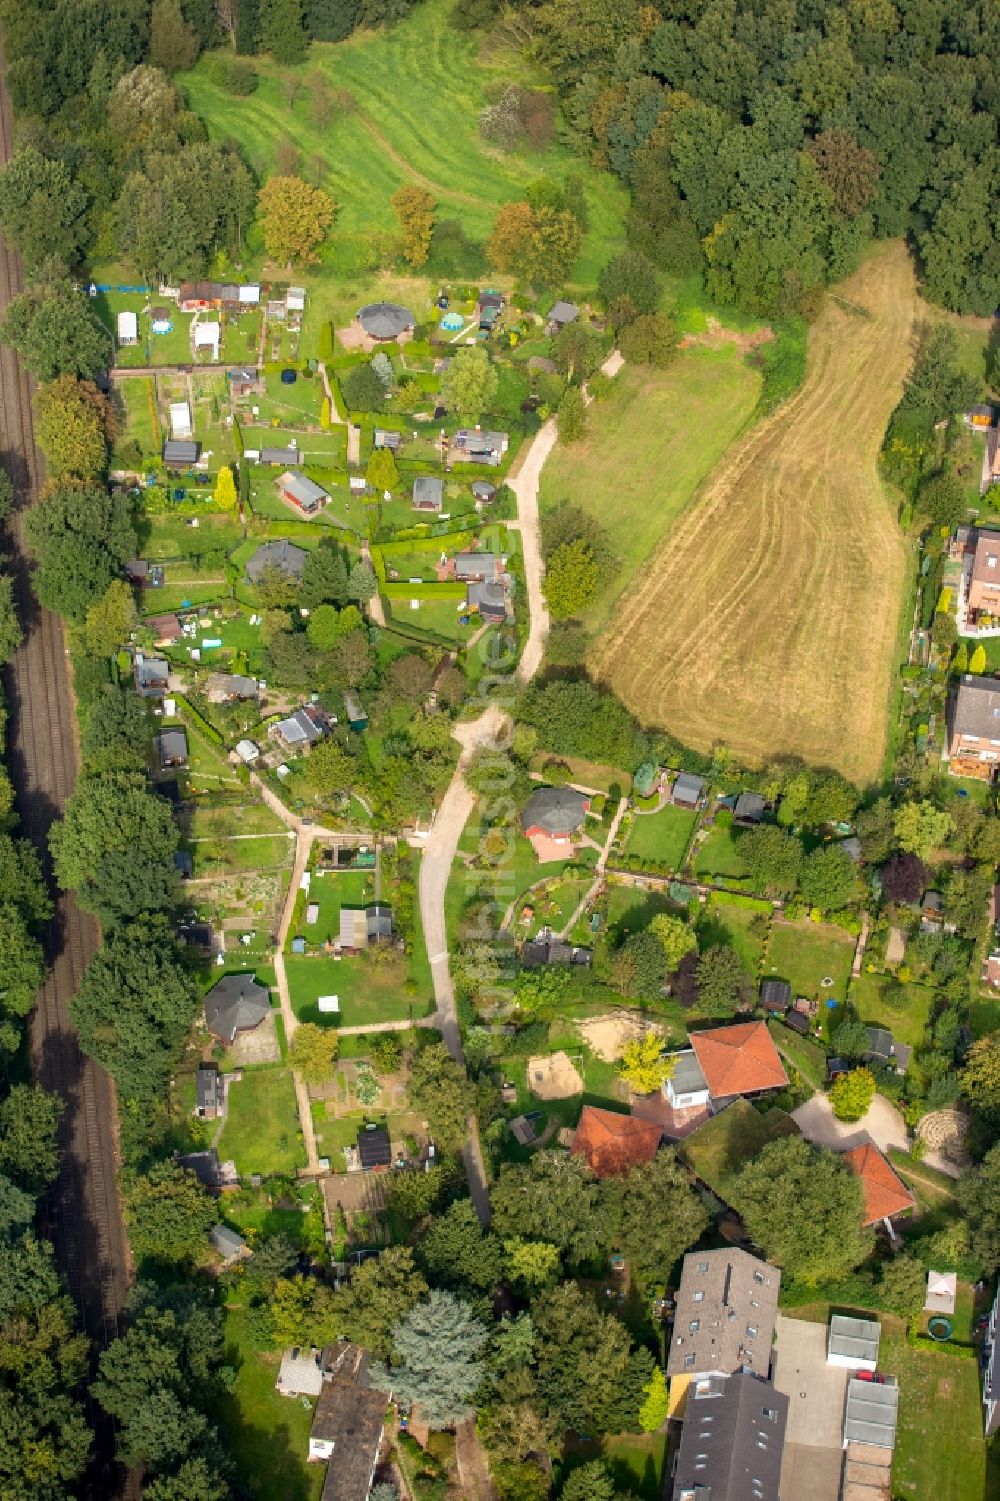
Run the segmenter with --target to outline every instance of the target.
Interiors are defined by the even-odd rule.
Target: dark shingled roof
[[[666,1370],[669,1376],[719,1371],[728,1374],[747,1365],[765,1377],[770,1369],[772,1339],[776,1320],[781,1273],[778,1268],[742,1250],[730,1247],[689,1253],[684,1258]]]
[[[756,1376],[741,1373],[695,1383],[688,1393],[673,1492],[674,1501],[778,1501],[782,1454],[790,1399]]]
[[[333,1444],[333,1454],[328,1467],[321,1501],[367,1501],[378,1456],[388,1399],[384,1393],[370,1389],[367,1356],[358,1346],[347,1343],[323,1348],[322,1367],[332,1379],[325,1380],[316,1405],[310,1439]]]
[[[760,997],[762,1006],[765,1010],[774,1011],[784,1011],[788,1009],[791,1003],[791,986],[787,981],[776,979],[767,979],[761,984]]]
[[[357,1146],[361,1167],[367,1170],[379,1167],[388,1167],[391,1163],[391,1148],[388,1130],[384,1126],[366,1125],[359,1129],[357,1137]]]
[[[393,339],[415,325],[415,315],[406,307],[389,302],[379,302],[363,306],[356,315],[366,334],[375,339]]]
[[[250,581],[256,583],[267,567],[277,567],[292,578],[301,578],[303,570],[308,554],[305,550],[284,539],[264,542],[247,561],[246,572]]]
[[[1000,739],[1000,681],[990,678],[968,675],[961,678],[955,698],[952,717],[953,732],[985,739]]]
[[[583,824],[589,799],[584,794],[570,787],[542,787],[532,794],[521,814],[521,823],[525,830],[537,826],[552,834],[571,834]]]
[[[227,1043],[232,1042],[237,1032],[256,1028],[271,1010],[269,992],[257,982],[253,974],[235,973],[223,976],[205,998],[205,1012],[207,1029]]]

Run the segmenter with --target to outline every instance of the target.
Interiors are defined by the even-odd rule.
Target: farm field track
[[[752,762],[783,752],[833,767],[861,784],[878,776],[885,750],[892,655],[904,585],[905,545],[877,472],[877,453],[911,361],[917,298],[912,267],[901,242],[877,249],[855,276],[834,290],[809,333],[807,374],[800,391],[729,450],[696,503],[683,513],[592,653],[591,664],[645,724],[663,726],[704,752],[719,740]]]
[[[50,971],[28,1022],[32,1072],[37,1083],[61,1096],[66,1106],[60,1129],[61,1162],[59,1178],[41,1210],[42,1229],[52,1237],[58,1262],[80,1312],[82,1326],[99,1350],[116,1336],[128,1281],[128,1256],[116,1183],[116,1100],[108,1075],[81,1053],[67,1007],[99,939],[95,922],[79,910],[72,897],[62,894],[44,939]],[[17,514],[11,530],[16,599],[26,637],[7,674],[9,711],[9,766],[17,794],[22,831],[38,848],[51,884],[46,835],[73,787],[77,771],[73,704],[62,628],[57,616],[39,607],[30,589],[30,564],[24,548],[22,517]],[[0,439],[22,511],[32,503],[39,477],[39,461],[34,444],[29,380],[13,351],[0,345]],[[139,1475],[126,1476],[114,1463],[114,1430],[96,1406],[89,1416],[96,1429],[96,1458],[91,1472],[95,1496],[139,1495]],[[0,311],[23,286],[19,260],[0,239]],[[9,160],[14,126],[5,78],[5,61],[0,42],[0,163]]]

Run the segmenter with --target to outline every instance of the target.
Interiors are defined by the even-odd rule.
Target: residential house
[[[236,1262],[250,1257],[252,1253],[244,1238],[237,1232],[229,1227],[221,1224],[214,1227],[209,1234],[209,1240],[214,1250],[222,1257],[223,1267],[231,1266]]]
[[[360,952],[369,946],[391,940],[393,933],[391,910],[386,904],[374,903],[362,908],[341,907],[338,943],[342,952]]]
[[[454,558],[454,577],[461,582],[473,582],[493,581],[502,577],[505,571],[505,567],[503,559],[488,551],[459,552]]]
[[[387,449],[396,453],[402,443],[402,434],[397,431],[375,428],[373,435],[373,448],[378,449]]]
[[[910,1061],[912,1050],[908,1045],[895,1041],[891,1032],[885,1028],[870,1026],[866,1028],[867,1034],[867,1048],[862,1056],[864,1062],[870,1062],[893,1068],[900,1074],[905,1073]]]
[[[134,681],[136,693],[143,698],[152,699],[162,699],[167,690],[169,677],[169,667],[166,659],[147,656],[137,651],[134,661]]]
[[[477,615],[485,622],[496,624],[503,623],[508,617],[508,603],[505,585],[501,580],[495,581],[473,582],[468,584],[466,604],[469,612]]]
[[[138,327],[137,316],[134,311],[124,310],[117,315],[117,340],[119,347],[135,346],[138,342]]]
[[[694,1382],[689,1392],[671,1494],[674,1501],[779,1501],[779,1489],[789,1398],[755,1375],[741,1372],[727,1376],[707,1378]]]
[[[952,774],[989,781],[994,777],[1000,757],[1000,681],[994,678],[964,674],[949,702],[947,719],[949,770]]]
[[[971,572],[967,574],[966,613],[968,624],[975,627],[981,615],[1000,616],[1000,531],[985,529],[978,531],[973,552]]]
[[[499,291],[485,289],[479,292],[477,307],[480,332],[490,332],[502,312],[504,304],[504,297]]]
[[[765,1021],[751,1021],[690,1033],[690,1042],[705,1080],[713,1107],[718,1110],[724,1101],[736,1096],[753,1097],[771,1090],[787,1087],[788,1078]]]
[[[183,630],[179,617],[173,613],[167,613],[149,617],[142,622],[144,628],[150,631],[156,646],[164,646],[174,644],[182,638]]]
[[[293,1398],[306,1396],[319,1397],[323,1386],[324,1376],[321,1360],[321,1353],[317,1348],[293,1347],[283,1352],[275,1388],[279,1395]]]
[[[257,452],[256,459],[263,466],[279,466],[283,468],[292,467],[299,462],[300,456],[297,445],[293,443],[285,446],[271,446],[265,445]]]
[[[360,1127],[357,1136],[357,1151],[362,1171],[384,1171],[392,1165],[392,1154],[389,1133],[386,1127],[371,1122]]]
[[[282,474],[275,483],[280,497],[285,502],[307,515],[314,515],[329,501],[330,496],[322,487],[297,470],[289,470]]]
[[[268,731],[270,737],[290,749],[302,749],[317,743],[325,737],[329,731],[328,721],[322,711],[310,704],[295,710],[293,714],[271,726]]]
[[[204,1007],[207,1030],[230,1046],[239,1032],[253,1030],[269,1015],[271,1007],[269,991],[257,982],[253,973],[230,973],[222,977],[205,997]]]
[[[499,465],[508,448],[509,438],[507,433],[485,430],[477,426],[472,429],[460,429],[456,432],[450,451],[455,460],[493,466]]]
[[[413,481],[412,492],[412,508],[419,510],[439,512],[442,508],[444,491],[444,484],[441,478],[433,476],[419,476]]]
[[[773,1014],[782,1015],[790,1009],[792,999],[791,986],[787,981],[776,979],[767,979],[760,986],[760,1000],[761,1008],[766,1012]]]
[[[914,1198],[877,1147],[870,1141],[843,1153],[843,1160],[861,1181],[864,1199],[863,1222],[865,1226],[883,1225],[892,1240],[896,1237],[891,1220],[900,1215],[911,1212],[915,1206]]]
[[[361,732],[366,728],[368,721],[366,712],[361,702],[353,692],[345,692],[344,697],[345,713],[349,728],[354,731]]]
[[[162,450],[162,457],[165,467],[172,469],[185,469],[197,464],[200,456],[201,446],[197,441],[169,439],[164,442]]]
[[[583,1157],[598,1179],[627,1174],[633,1167],[653,1160],[660,1145],[662,1131],[656,1123],[585,1104],[570,1147],[571,1155]]]
[[[985,1433],[988,1438],[1000,1429],[1000,1346],[997,1336],[1000,1319],[1000,1283],[997,1289],[990,1312],[988,1325],[984,1336],[981,1354],[982,1394]]]
[[[256,367],[243,366],[230,369],[227,373],[232,399],[238,399],[255,394],[264,394],[266,387],[262,376]]]
[[[196,1101],[196,1113],[199,1118],[210,1120],[215,1119],[223,1108],[224,1094],[224,1081],[216,1064],[201,1062],[195,1071]]]
[[[188,763],[188,753],[186,733],[182,727],[162,731],[154,737],[154,746],[160,770],[186,767]]]
[[[740,827],[754,827],[762,821],[766,807],[765,799],[759,794],[745,791],[740,793],[736,800],[733,810],[733,822]]]
[[[366,1501],[370,1494],[382,1442],[388,1395],[370,1388],[367,1355],[357,1345],[347,1345],[324,1381],[313,1417],[308,1456],[310,1461],[330,1461],[321,1501]],[[329,1358],[324,1350],[324,1363]]]
[[[205,691],[209,702],[216,704],[230,704],[242,701],[256,702],[259,698],[259,687],[257,681],[251,677],[239,674],[211,673],[206,680]]]
[[[854,1371],[876,1372],[877,1368],[881,1329],[878,1321],[833,1314],[830,1321],[827,1344],[827,1364]]]
[[[670,801],[676,805],[693,809],[697,808],[703,795],[705,784],[703,778],[688,772],[680,772],[674,780],[670,794]]]
[[[359,309],[356,317],[366,337],[377,343],[393,342],[411,335],[415,329],[416,320],[412,311],[401,305],[384,301],[366,305]]]
[[[558,333],[561,329],[579,318],[580,310],[576,304],[561,299],[556,301],[547,316],[547,332],[551,335]]]
[[[246,563],[246,576],[251,583],[257,583],[267,568],[277,568],[291,578],[300,579],[308,556],[307,551],[284,539],[264,542]]]
[[[667,1365],[668,1377],[685,1376],[692,1380],[708,1376],[727,1376],[739,1371],[750,1371],[766,1379],[770,1370],[781,1275],[780,1269],[738,1248],[728,1246],[720,1249],[690,1252],[685,1256],[677,1295]]]
[[[572,843],[573,835],[583,826],[590,803],[590,796],[571,787],[547,787],[541,787],[532,794],[521,813],[521,824],[525,836],[530,839],[545,837],[557,843],[566,844]]]

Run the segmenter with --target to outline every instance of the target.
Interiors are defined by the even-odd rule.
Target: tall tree
[[[797,1281],[812,1284],[840,1277],[861,1263],[871,1250],[872,1234],[862,1227],[863,1195],[860,1181],[834,1153],[795,1137],[770,1143],[738,1173],[732,1192],[733,1203],[740,1213],[755,1244]]]
[[[441,395],[448,408],[464,417],[477,420],[491,405],[499,387],[499,377],[487,350],[478,346],[459,348],[441,379]]]
[[[258,206],[266,253],[269,258],[290,268],[293,262],[307,264],[317,260],[317,248],[323,240],[334,216],[334,204],[328,194],[294,176],[274,176],[265,183],[258,196]]]
[[[348,1283],[337,1292],[335,1302],[338,1326],[347,1336],[363,1346],[379,1359],[387,1360],[391,1352],[393,1331],[400,1321],[428,1291],[427,1282],[415,1265],[412,1251],[407,1246],[395,1246],[364,1262],[356,1269]]]
[[[404,185],[391,196],[390,201],[400,225],[403,257],[414,269],[423,266],[428,258],[434,224],[436,203],[434,197],[425,189],[412,185]]]
[[[0,323],[0,338],[18,351],[30,371],[41,381],[50,381],[63,374],[89,379],[112,362],[110,336],[95,316],[86,297],[78,291],[57,271],[39,275],[25,291],[12,299]]]
[[[9,240],[16,245],[29,269],[40,264],[47,256],[58,255],[75,262],[86,239],[87,194],[73,179],[64,161],[45,156],[33,146],[22,146],[13,156],[0,175],[0,221]]]
[[[298,64],[306,58],[309,43],[304,29],[301,0],[261,0],[261,42],[263,49],[269,51],[277,62],[283,64]]]
[[[151,12],[149,54],[149,62],[169,73],[190,68],[196,60],[200,49],[198,36],[185,18],[179,0],[154,0]]]
[[[464,1419],[472,1412],[472,1399],[483,1378],[485,1368],[483,1356],[491,1335],[468,1304],[446,1291],[434,1290],[400,1319],[392,1333],[392,1362],[390,1378],[395,1398],[409,1405],[418,1403],[423,1417],[431,1428],[446,1428]]]
[[[425,1117],[432,1135],[442,1151],[455,1152],[461,1148],[468,1136],[469,1120],[475,1105],[475,1088],[461,1067],[450,1056],[443,1041],[421,1048],[413,1064],[409,1089],[411,1105],[417,1112]]]
[[[82,907],[113,919],[137,916],[140,912],[160,910],[175,904],[178,892],[172,858],[179,839],[168,801],[148,791],[143,777],[125,770],[82,777],[66,805],[63,817],[51,830],[50,842],[57,879],[64,889],[74,889]]]
[[[94,480],[106,469],[108,443],[115,436],[116,424],[112,406],[92,382],[79,381],[67,374],[40,388],[35,399],[36,437],[46,459],[50,477],[57,480],[71,476],[79,480]]]

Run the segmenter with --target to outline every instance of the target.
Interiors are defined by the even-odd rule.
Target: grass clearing
[[[864,973],[851,983],[849,998],[861,1020],[870,1024],[877,1024],[888,1028],[896,1040],[915,1048],[922,1043],[936,992],[931,987],[915,983],[905,984],[907,1002],[905,1009],[897,1010],[885,1005],[882,999],[882,990],[887,981],[893,984],[891,976]]]
[[[700,914],[697,924],[699,947],[703,953],[708,946],[718,945],[733,948],[747,973],[755,980],[760,972],[771,918],[771,910],[768,904],[762,902],[758,908],[738,906],[712,895]]]
[[[241,1176],[259,1172],[264,1177],[281,1175],[292,1176],[307,1161],[300,1137],[295,1094],[290,1070],[283,1068],[249,1068],[244,1070],[242,1079],[227,1089],[227,1114],[218,1149],[222,1160],[233,1159]]]
[[[716,823],[710,830],[704,841],[698,848],[694,860],[694,874],[700,878],[716,878],[739,882],[749,877],[749,869],[739,852],[738,841],[733,835],[739,831]]]
[[[287,958],[285,964],[293,1010],[300,1021],[339,1026],[370,1026],[380,1022],[405,1020],[424,1015],[432,1008],[427,1001],[408,994],[405,988],[406,967],[395,955],[375,960],[361,956],[348,956],[336,961],[332,958],[294,955]],[[319,1013],[318,997],[335,994],[339,1000],[339,1012]]]
[[[665,372],[626,367],[615,381],[608,399],[591,409],[589,438],[570,447],[556,446],[541,475],[540,503],[543,514],[567,499],[586,510],[611,531],[612,545],[620,556],[613,584],[582,617],[589,630],[599,632],[612,618],[619,599],[627,604],[633,578],[644,568],[671,527],[752,415],[760,389],[760,376],[731,348],[718,353],[694,349],[682,352]]]
[[[739,1170],[771,1142],[799,1132],[788,1113],[775,1108],[762,1115],[742,1097],[700,1127],[690,1136],[677,1145],[677,1156],[725,1202],[731,1204],[732,1183]]]
[[[263,57],[253,59],[260,75],[260,88],[249,98],[234,97],[209,79],[207,58],[181,80],[191,108],[206,122],[212,139],[238,139],[262,179],[273,173],[278,143],[290,137],[306,164],[326,166],[320,182],[338,205],[329,256],[335,268],[350,272],[368,263],[372,238],[397,228],[389,198],[405,182],[417,183],[434,193],[442,218],[460,218],[468,235],[484,240],[501,203],[522,198],[525,185],[543,175],[583,174],[590,211],[590,225],[574,275],[589,284],[622,238],[626,195],[610,176],[592,170],[558,143],[539,155],[490,151],[480,139],[477,124],[490,84],[535,81],[527,64],[515,53],[501,48],[480,49],[480,38],[448,26],[449,0],[428,0],[391,30],[360,31],[341,44],[311,46],[308,67],[326,73],[332,88],[349,89],[357,106],[322,130],[313,123],[305,69],[284,69]],[[300,85],[298,98],[289,106],[283,85],[292,78]]]
[[[827,1056],[823,1048],[809,1038],[803,1037],[781,1022],[772,1020],[767,1025],[776,1047],[786,1063],[792,1066],[814,1090],[824,1090],[827,1080]]]
[[[918,308],[913,267],[902,242],[880,246],[826,304],[809,332],[807,378],[798,392],[729,451],[698,502],[682,516],[592,654],[591,666],[645,722],[665,725],[687,743],[706,752],[720,740],[751,762],[781,752],[833,767],[861,783],[878,777],[885,753],[892,662],[906,571],[906,547],[876,470],[880,445],[911,361],[911,335]],[[867,318],[844,309],[845,299],[869,310]]]
[[[846,995],[856,942],[846,931],[831,924],[816,924],[808,921],[795,923],[776,918],[772,923],[762,971],[765,978],[778,978],[788,980],[794,997],[803,996],[813,999],[843,1001]],[[827,986],[821,982],[829,978],[834,982]]]
[[[900,1388],[899,1417],[892,1469],[894,1493],[943,1501],[966,1501],[986,1495],[986,1448],[983,1437],[977,1361],[948,1354],[945,1349],[930,1351],[909,1346],[903,1335],[884,1322],[879,1366],[897,1376]]]
[[[628,854],[665,863],[673,870],[678,870],[683,860],[697,816],[693,811],[669,805],[652,814],[640,814],[635,816],[627,848]]]

